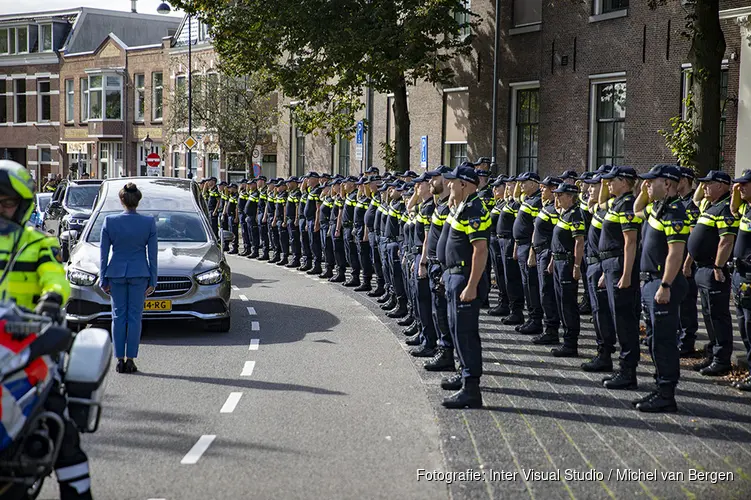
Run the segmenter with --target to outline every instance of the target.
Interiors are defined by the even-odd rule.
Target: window
[[[515,152],[516,172],[537,171],[538,161],[539,126],[539,88],[529,88],[516,90],[515,125]]]
[[[51,119],[51,86],[50,81],[38,81],[37,85],[38,99],[38,122],[49,122]]]
[[[462,161],[466,160],[467,153],[468,133],[469,122],[468,118],[469,102],[469,92],[465,88],[456,90],[444,91],[444,107],[443,111],[444,117],[444,139],[443,160],[452,166],[458,166]],[[464,157],[455,165],[452,163],[456,157]]]
[[[542,0],[514,0],[513,7],[513,23],[514,27],[518,27],[542,23],[541,22],[542,6]]]
[[[106,76],[105,100],[106,102],[106,119],[121,119],[122,115],[121,111],[122,97],[122,80],[120,76]]]
[[[592,168],[604,164],[615,165],[623,165],[625,150],[626,89],[626,82],[613,82],[611,83],[597,83],[593,85],[594,117],[593,143],[595,147]]]
[[[467,11],[459,11],[455,12],[454,17],[457,22],[461,26],[460,31],[460,37],[464,38],[470,35],[471,29],[470,23],[471,21],[471,17],[469,12],[470,8],[470,0],[461,0],[464,7]]]
[[[29,52],[28,27],[14,27],[12,28],[4,28],[0,29],[0,54],[20,54]]]
[[[467,144],[466,143],[462,144],[448,144],[448,164],[451,168],[455,168],[461,165],[463,162],[468,161],[467,150]]]
[[[89,119],[111,119],[118,120],[122,118],[122,77],[118,75],[93,75],[89,77]]]
[[[89,79],[89,91],[88,89],[90,103],[88,117],[90,119],[102,119],[103,82],[103,76],[91,76]]]
[[[152,96],[153,100],[152,105],[152,120],[162,120],[163,116],[163,74],[160,72],[152,73]]]
[[[81,103],[81,107],[80,111],[81,115],[81,121],[84,122],[88,121],[89,115],[89,83],[87,78],[81,78],[80,81]]]
[[[345,176],[349,175],[350,169],[350,141],[347,137],[340,135],[337,143],[338,159],[338,173]]]
[[[74,122],[74,82],[71,78],[65,81],[65,122]]]
[[[17,53],[26,53],[29,51],[28,44],[28,29],[25,27],[16,28]]]
[[[135,96],[135,121],[144,121],[145,103],[145,74],[138,74],[134,76]]]
[[[172,159],[172,176],[176,178],[179,177],[179,172],[181,153],[177,152],[173,152]]]
[[[39,27],[40,48],[40,52],[50,52],[53,50],[52,31],[52,25],[46,24]]]
[[[187,92],[187,76],[185,75],[178,75],[176,78],[176,92],[180,93],[184,93]]]
[[[593,14],[597,15],[601,14],[605,14],[618,11],[626,10],[629,5],[629,0],[593,0]]]
[[[295,171],[296,175],[302,175],[305,171],[305,134],[296,127],[295,128]]]
[[[7,94],[7,83],[8,81],[4,78],[0,78],[0,123],[8,123],[7,106],[6,96]]]
[[[40,163],[48,163],[52,161],[51,153],[51,149],[47,147],[40,147],[39,149],[38,147],[39,155],[39,159]]]
[[[0,28],[0,55],[5,55],[9,53],[9,29],[5,28]]]
[[[24,123],[27,121],[26,114],[26,79],[18,79],[14,80],[15,90],[15,94],[14,98],[15,102],[15,116],[14,123]]]

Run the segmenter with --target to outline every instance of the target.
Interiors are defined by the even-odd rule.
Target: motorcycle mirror
[[[49,327],[46,331],[37,338],[29,345],[30,355],[30,360],[34,360],[46,355],[51,355],[67,351],[72,346],[73,336],[69,329],[59,326],[54,325]]]

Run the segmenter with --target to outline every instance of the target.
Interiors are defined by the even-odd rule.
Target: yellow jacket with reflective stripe
[[[70,288],[63,265],[58,261],[60,255],[60,248],[57,240],[29,227],[24,227],[22,236],[17,246],[16,258],[12,268],[0,286],[0,299],[13,299],[19,305],[26,308],[33,309],[41,296],[46,293],[53,292],[60,294],[65,304],[70,294]],[[15,232],[9,235],[0,235],[0,268],[3,272],[12,258],[11,253],[15,239],[19,233]]]

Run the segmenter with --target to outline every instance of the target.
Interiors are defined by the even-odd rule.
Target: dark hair
[[[119,191],[119,197],[123,205],[128,209],[136,209],[142,197],[142,194],[134,183],[128,183]]]

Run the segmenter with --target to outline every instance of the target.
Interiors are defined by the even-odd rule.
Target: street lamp
[[[192,15],[188,13],[188,70],[187,74],[188,84],[188,134],[190,138],[192,135]],[[191,149],[189,148],[186,153],[187,178],[191,180],[193,176],[192,169],[192,161]],[[168,3],[162,2],[157,8],[157,13],[165,15],[171,12],[171,9]]]
[[[143,142],[144,142],[144,146],[147,154],[151,153],[151,149],[153,144],[153,140],[150,137],[148,133],[147,134],[147,135]]]

